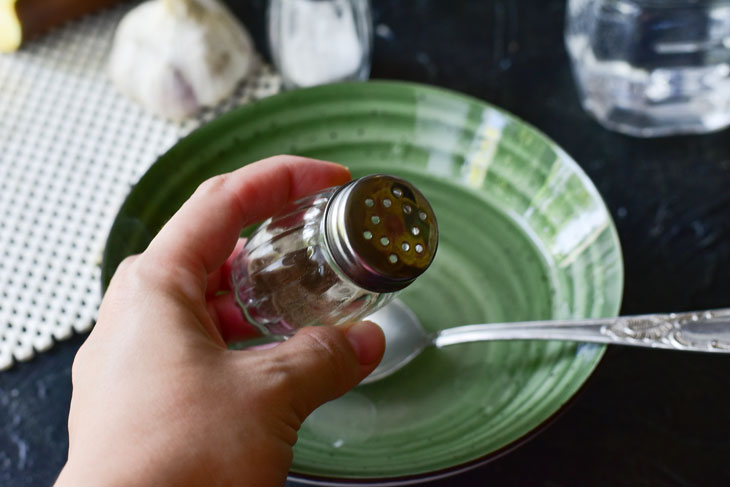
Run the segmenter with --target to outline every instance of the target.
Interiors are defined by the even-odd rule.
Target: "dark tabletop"
[[[425,82],[467,93],[504,108],[541,129],[574,157],[599,188],[616,222],[624,251],[626,280],[622,313],[679,311],[730,306],[730,135],[726,130],[712,135],[641,140],[605,131],[580,109],[562,39],[564,0],[373,0],[375,35],[372,77]],[[730,357],[610,347],[598,368],[567,410],[533,440],[489,464],[433,486],[507,485],[524,486],[730,486]],[[77,336],[0,375],[0,486],[50,486],[65,460],[67,447],[66,421],[71,390],[70,373],[72,358],[86,336]],[[264,53],[264,0],[237,2],[236,12],[249,27]]]

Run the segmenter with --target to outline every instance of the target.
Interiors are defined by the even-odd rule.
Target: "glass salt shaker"
[[[709,132],[730,126],[730,0],[568,0],[567,8],[565,41],[584,108],[602,124],[608,128],[631,135],[644,137]]]
[[[249,239],[233,265],[232,285],[237,301],[248,321],[267,335],[288,336],[307,325],[336,325],[361,319],[386,304],[401,290],[410,284],[430,266],[437,248],[438,238],[437,222],[431,206],[424,196],[411,183],[396,177],[385,175],[371,175],[350,182],[342,186],[328,189],[297,201],[278,215],[264,222]]]
[[[268,11],[268,31],[270,48],[273,61],[282,77],[285,88],[305,87],[346,80],[365,80],[369,77],[372,39],[372,26],[370,0],[270,0]]]

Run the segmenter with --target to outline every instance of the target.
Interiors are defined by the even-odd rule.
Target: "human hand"
[[[240,229],[277,212],[291,201],[325,187],[342,184],[351,176],[341,165],[282,155],[206,181],[171,219],[141,255],[125,260],[114,275],[100,308],[96,326],[75,357],[72,374],[74,388],[69,417],[69,457],[56,486],[192,485],[197,486],[231,485],[272,486],[284,484],[301,421],[318,406],[348,391],[374,369],[385,351],[382,330],[368,322],[346,326],[304,328],[287,341],[269,350],[227,350],[224,338],[254,332],[243,320],[227,288],[232,258]]]

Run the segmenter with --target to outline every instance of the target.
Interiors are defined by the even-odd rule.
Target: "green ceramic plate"
[[[357,176],[378,172],[392,173],[412,181],[431,200],[440,224],[440,247],[432,268],[401,295],[426,327],[432,330],[471,323],[551,318],[611,316],[619,311],[623,280],[621,251],[613,223],[595,187],[570,157],[538,131],[504,112],[475,99],[434,88],[405,83],[375,82],[324,86],[282,94],[234,111],[187,136],[160,159],[131,191],[112,228],[105,253],[103,279],[105,285],[124,256],[142,251],[155,233],[204,179],[276,153],[291,153],[342,162]],[[386,380],[359,388],[316,411],[302,427],[292,467],[294,478],[338,482],[412,481],[447,474],[486,461],[515,444],[551,417],[574,395],[600,360],[605,347],[573,343],[525,341],[469,344],[425,352],[408,367]]]

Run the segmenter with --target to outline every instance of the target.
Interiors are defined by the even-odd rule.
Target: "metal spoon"
[[[387,377],[404,367],[429,346],[440,348],[461,343],[498,340],[555,340],[624,345],[685,351],[730,353],[730,309],[725,309],[680,313],[639,315],[597,319],[557,320],[469,325],[446,329],[433,333],[426,332],[413,312],[402,301],[396,300],[367,318],[382,326],[386,339],[386,350],[381,363],[362,383],[371,383]]]

